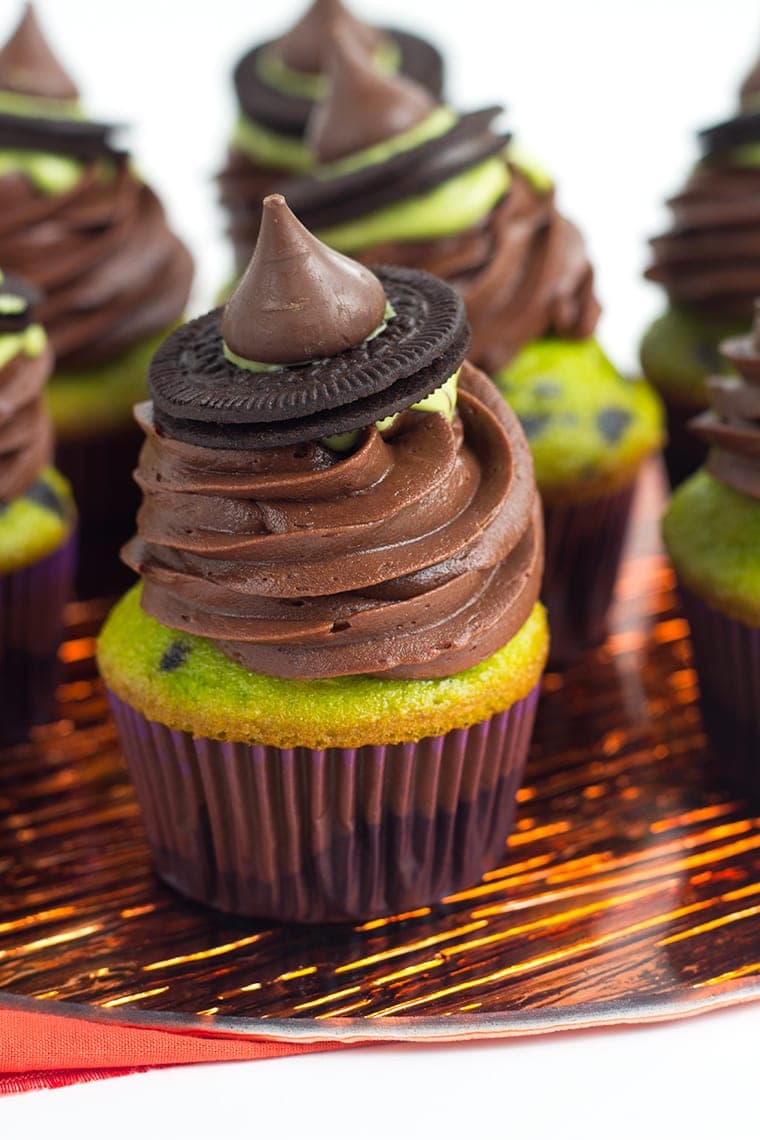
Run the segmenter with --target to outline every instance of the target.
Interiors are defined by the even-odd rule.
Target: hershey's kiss
[[[360,344],[382,325],[386,310],[386,296],[380,281],[368,269],[325,245],[310,233],[292,213],[282,195],[274,194],[264,198],[259,236],[251,261],[226,305],[222,320],[222,335],[228,350],[247,361],[274,364],[298,364],[339,353]]]
[[[387,75],[377,69],[368,53],[357,40],[338,27],[334,33],[334,41],[328,72],[331,86],[327,98],[312,111],[307,128],[306,141],[319,162],[331,162],[358,152],[410,129],[426,118],[439,105],[426,89],[409,79],[399,75]]]
[[[0,51],[0,90],[36,97],[63,100],[76,100],[79,94],[77,88],[52,51],[43,33],[32,5],[27,4],[17,27]]]
[[[274,46],[277,53],[286,65],[296,70],[318,75],[326,70],[332,48],[334,31],[341,28],[359,43],[368,53],[372,53],[380,43],[382,35],[378,29],[360,22],[344,5],[340,0],[315,0],[295,26],[277,41]]]

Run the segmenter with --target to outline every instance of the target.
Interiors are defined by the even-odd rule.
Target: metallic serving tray
[[[73,605],[69,612],[60,720],[35,732],[33,742],[0,753],[0,1005],[43,999],[54,1010],[82,1016],[285,1037],[362,1039],[509,1034],[684,1015],[760,996],[760,825],[745,803],[732,799],[707,761],[685,622],[679,613],[671,571],[656,547],[657,484],[650,476],[641,491],[631,546],[621,577],[612,633],[606,645],[567,673],[548,673],[516,826],[502,863],[479,884],[430,908],[350,927],[281,927],[232,919],[183,900],[155,878],[94,663],[94,636],[107,607],[103,601]]]

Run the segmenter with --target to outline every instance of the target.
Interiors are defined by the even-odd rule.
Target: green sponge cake
[[[64,605],[71,591],[75,558],[75,508],[67,481],[49,465],[52,449],[52,430],[45,404],[45,386],[52,372],[53,354],[44,331],[34,319],[39,293],[13,274],[0,272],[0,632],[0,745],[22,739],[31,727],[46,720],[52,711]]]
[[[751,336],[727,340],[722,346],[731,374],[714,378],[707,384],[713,408],[694,421],[693,429],[710,449],[706,465],[676,490],[663,523],[664,539],[677,575],[692,635],[705,725],[720,778],[731,783],[738,792],[760,799],[760,307]]]
[[[97,653],[159,873],[184,893],[229,911],[299,921],[354,920],[426,904],[474,881],[500,858],[512,821],[548,647],[545,613],[538,600],[544,558],[540,508],[529,450],[518,421],[486,376],[464,360],[470,336],[462,301],[450,287],[428,274],[397,267],[371,272],[319,242],[296,219],[280,195],[267,197],[252,263],[225,307],[176,330],[154,357],[149,376],[151,399],[136,410],[145,438],[137,477],[144,496],[136,533],[123,555],[143,581],[116,606],[104,628]]]
[[[126,576],[117,552],[128,536],[138,500],[131,477],[141,440],[132,418],[133,403],[144,397],[147,366],[157,345],[180,318],[189,295],[193,267],[186,247],[171,231],[157,196],[136,172],[128,155],[112,140],[113,128],[87,119],[79,101],[77,88],[47,43],[30,4],[0,56],[0,263],[32,281],[44,294],[37,313],[50,338],[57,364],[48,395],[57,439],[56,463],[71,482],[79,508],[82,555],[78,586],[82,594],[110,593]]]
[[[654,322],[642,338],[641,357],[644,373],[663,395],[667,408],[670,443],[665,455],[672,485],[676,486],[706,460],[706,444],[687,429],[691,416],[709,407],[708,378],[726,367],[718,346],[727,337],[746,334],[751,326],[754,299],[760,292],[760,269],[754,251],[760,238],[760,215],[756,206],[760,189],[760,117],[757,112],[760,89],[760,68],[756,65],[741,87],[739,108],[733,118],[700,132],[701,155],[684,186],[669,203],[673,217],[670,229],[652,241],[652,260],[645,276],[665,289],[670,304],[665,314]]]
[[[633,484],[643,461],[659,447],[663,435],[661,406],[651,387],[640,379],[622,377],[594,339],[572,340],[553,338],[530,343],[520,351],[510,365],[496,374],[497,385],[518,415],[531,447],[539,486],[545,503],[570,503],[603,498]]]

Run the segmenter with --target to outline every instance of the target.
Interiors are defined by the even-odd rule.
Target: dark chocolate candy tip
[[[27,2],[19,24],[0,51],[0,90],[36,97],[64,100],[74,100],[78,98],[78,89],[54,54],[45,37],[32,4]]]
[[[387,302],[381,282],[371,271],[320,242],[299,222],[280,193],[264,198],[259,236],[251,261],[224,308],[222,334],[229,349],[244,360],[275,364],[299,364],[336,355],[360,344],[382,324]]]
[[[331,162],[356,153],[408,130],[424,120],[436,108],[437,102],[424,87],[401,75],[387,75],[376,67],[366,47],[345,28],[335,27],[329,63],[330,90],[326,99],[315,105],[307,127],[306,140],[319,162]]]
[[[299,71],[312,74],[320,74],[326,70],[336,34],[348,35],[365,50],[371,52],[377,47],[383,35],[379,30],[358,20],[340,0],[314,0],[298,22],[273,45],[273,49],[287,66]]]

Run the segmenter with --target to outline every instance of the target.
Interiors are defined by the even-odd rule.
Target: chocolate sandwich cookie
[[[261,61],[276,48],[279,41],[270,41],[252,49],[238,62],[233,74],[234,87],[241,111],[253,120],[259,122],[281,134],[298,138],[302,137],[315,100],[286,93],[269,85],[261,74]],[[441,55],[432,44],[411,34],[392,28],[384,28],[381,33],[399,49],[398,69],[401,74],[411,77],[436,96],[440,96],[443,86],[443,63]]]
[[[178,439],[211,447],[264,448],[352,432],[403,410],[442,386],[461,364],[470,341],[463,303],[452,290],[430,275],[398,268],[381,268],[372,273],[322,245],[297,221],[279,194],[265,200],[260,238],[251,266],[225,308],[193,321],[170,336],[154,358],[149,375],[155,425]],[[299,295],[297,304],[277,290],[275,277],[289,261],[310,265],[314,287],[311,295]],[[266,320],[252,324],[251,313],[266,296]],[[303,346],[294,358],[293,340]]]

